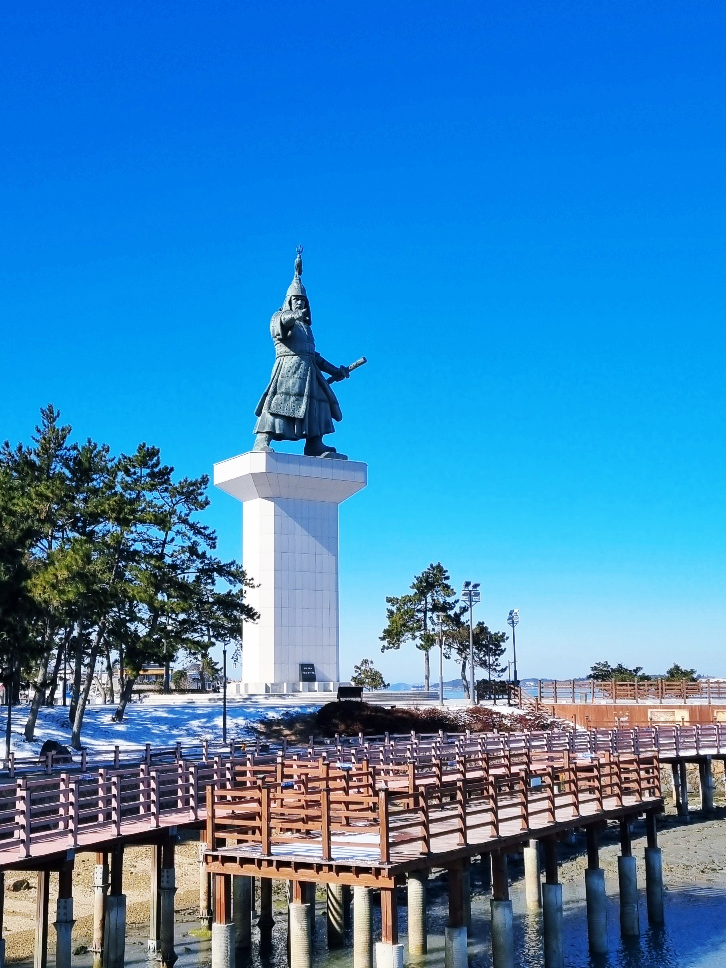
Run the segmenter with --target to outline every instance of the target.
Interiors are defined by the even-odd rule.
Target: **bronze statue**
[[[256,435],[254,451],[272,452],[270,441],[305,439],[305,456],[348,459],[322,440],[324,435],[335,432],[333,422],[342,420],[340,405],[329,384],[348,378],[350,371],[365,362],[364,357],[349,367],[333,365],[316,352],[309,304],[302,278],[302,246],[298,246],[293,281],[288,289],[282,308],[272,316],[270,328],[275,347],[276,359],[269,384],[255,410],[258,419],[254,431]],[[330,374],[327,382],[322,373]]]

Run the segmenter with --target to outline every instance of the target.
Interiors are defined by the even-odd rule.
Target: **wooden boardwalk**
[[[413,734],[373,737],[342,737],[273,749],[261,742],[212,748],[207,744],[153,750],[150,745],[123,754],[117,749],[81,757],[79,762],[59,766],[50,755],[42,763],[14,758],[0,783],[0,869],[27,868],[63,858],[71,850],[108,850],[116,840],[140,841],[153,839],[157,830],[178,827],[201,828],[206,823],[206,788],[222,793],[233,787],[266,787],[290,803],[298,793],[304,764],[312,771],[304,782],[313,782],[323,762],[350,781],[365,771],[367,785],[356,794],[369,798],[367,824],[382,809],[377,797],[385,790],[389,802],[392,858],[398,863],[411,863],[422,853],[446,854],[463,846],[469,851],[506,838],[525,839],[529,832],[636,807],[643,800],[660,798],[652,785],[637,792],[622,771],[620,786],[592,773],[638,762],[656,775],[655,761],[672,762],[726,755],[726,727],[718,723],[712,727],[657,727],[633,730],[569,730],[500,734]],[[340,852],[362,848],[369,831],[333,828],[333,835]],[[455,835],[450,820],[462,809],[454,775],[464,762],[466,815]],[[406,823],[412,831],[425,813],[429,840],[423,847],[403,843]],[[244,840],[254,853],[254,838]]]
[[[317,764],[295,760],[284,762],[281,778],[272,783],[260,783],[253,768],[239,767],[231,788],[207,790],[207,866],[214,873],[393,887],[398,877],[411,870],[444,866],[474,855],[514,847],[533,838],[552,836],[567,829],[662,809],[658,754],[588,755],[578,757],[563,753],[521,753],[514,763],[479,753],[424,764],[414,761],[402,766],[375,767],[369,761],[345,769],[321,759]]]

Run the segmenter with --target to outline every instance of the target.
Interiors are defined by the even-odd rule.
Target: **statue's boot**
[[[337,452],[335,448],[326,444],[323,440],[322,436],[312,436],[305,439],[304,455],[309,456],[336,459],[347,460],[347,456]]]
[[[257,433],[255,443],[253,449],[254,452],[263,452],[272,453],[273,449],[270,445],[270,435],[265,433]]]

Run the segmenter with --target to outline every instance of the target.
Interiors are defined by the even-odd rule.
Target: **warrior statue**
[[[282,308],[272,316],[270,328],[275,347],[276,359],[269,384],[255,410],[258,419],[255,428],[256,439],[253,451],[271,452],[271,440],[305,440],[304,454],[313,457],[348,459],[322,440],[324,435],[334,432],[333,420],[341,421],[342,415],[338,401],[329,384],[349,377],[349,372],[364,360],[348,367],[332,365],[316,352],[309,304],[302,280],[302,246],[298,246],[293,280],[288,289]],[[330,375],[330,381],[324,378],[323,373]]]

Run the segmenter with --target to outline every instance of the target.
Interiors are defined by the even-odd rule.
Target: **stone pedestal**
[[[260,613],[259,623],[245,625],[242,684],[247,693],[296,692],[316,685],[301,681],[301,665],[313,666],[317,687],[324,689],[339,681],[338,526],[338,506],[367,484],[367,467],[364,463],[275,453],[250,452],[214,465],[214,484],[243,503],[243,567],[259,587],[248,591],[247,601]]]

